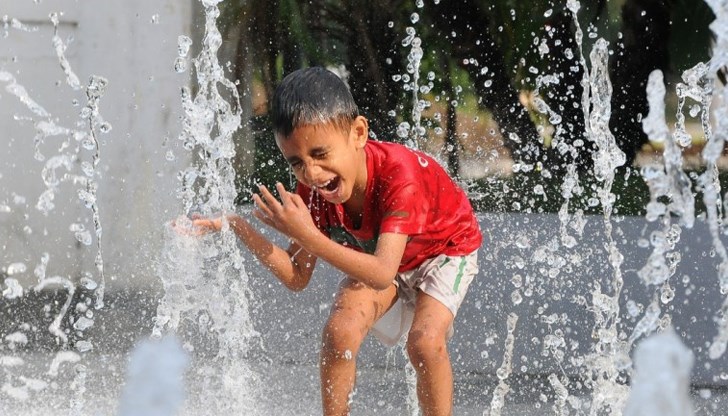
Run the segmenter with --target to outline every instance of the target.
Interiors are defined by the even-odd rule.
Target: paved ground
[[[82,362],[86,370],[85,378],[81,384],[77,376],[76,363],[67,362],[60,365],[56,380],[41,390],[31,392],[26,400],[12,400],[0,393],[0,414],[4,416],[61,414],[86,415],[118,415],[129,359],[127,355],[116,355],[87,355]],[[320,402],[318,390],[318,370],[315,364],[256,362],[251,367],[260,383],[252,409],[247,409],[242,413],[251,415],[302,416],[320,414]],[[407,405],[408,390],[405,374],[394,362],[391,368],[364,368],[359,373],[357,390],[353,398],[352,416],[383,415],[412,415]],[[555,409],[550,391],[544,380],[520,378],[509,379],[511,391],[507,394],[500,415],[526,416],[549,414],[590,414],[569,408],[567,413],[563,413]],[[497,381],[493,375],[471,374],[456,374],[456,404],[454,414],[464,416],[487,414]],[[187,373],[187,403],[182,415],[240,414],[240,410],[220,408],[210,411],[210,402],[216,406],[229,400],[204,381],[204,366],[196,367]],[[696,416],[723,416],[728,406],[728,392],[724,389],[695,389],[691,397]],[[22,354],[27,364],[44,372],[50,359],[48,354]],[[12,383],[5,379],[4,392],[9,384],[21,385],[21,381],[16,377]],[[591,397],[574,395],[586,403]],[[5,377],[13,373],[5,368]],[[147,413],[156,416],[164,413]]]
[[[513,300],[513,273],[540,277],[545,261],[537,261],[544,245],[539,243],[527,251],[520,242],[542,242],[559,226],[553,216],[526,217],[521,215],[504,218],[493,216],[486,218],[502,236],[492,239],[505,243],[483,254],[483,274],[471,286],[469,297],[459,312],[455,335],[450,345],[456,377],[456,415],[483,415],[490,406],[498,381],[494,375],[502,361],[508,314],[518,314],[512,376],[507,380],[509,388],[500,415],[567,414],[554,408],[555,393],[545,378],[560,364],[552,355],[544,356],[543,339],[561,327],[568,336],[559,351],[568,357],[581,357],[591,349],[592,312],[572,300],[589,296],[588,285],[564,285],[564,279],[586,275],[591,283],[605,269],[602,240],[590,229],[600,224],[595,220],[586,225],[589,239],[581,244],[580,251],[592,253],[591,258],[579,257],[562,279],[537,279],[525,288],[537,295],[516,304]],[[106,308],[96,314],[94,326],[83,335],[94,342],[94,350],[80,361],[59,363],[57,376],[50,369],[57,343],[46,329],[65,300],[62,292],[29,292],[24,298],[0,302],[0,416],[63,414],[78,416],[119,415],[118,403],[140,398],[121,399],[131,349],[137,340],[149,336],[160,293],[153,291],[108,291]],[[230,414],[263,415],[316,415],[320,413],[317,361],[320,333],[338,277],[323,266],[309,289],[300,293],[289,293],[251,261],[245,266],[251,277],[251,316],[262,335],[259,345],[251,347],[250,368],[227,373],[233,378],[220,379],[220,369],[211,368],[206,361],[215,347],[209,336],[195,332],[201,322],[195,314],[177,333],[202,357],[186,377],[186,415]],[[716,287],[712,263],[698,260],[709,257],[709,246],[704,229],[681,234],[687,255],[677,270],[676,296],[670,307],[673,323],[695,354],[693,403],[696,415],[723,416],[728,408],[727,372],[728,357],[708,361],[706,348],[715,331],[714,313],[723,301]],[[360,373],[352,410],[352,415],[408,415],[407,400],[409,392],[403,371],[404,361],[401,352],[389,353],[375,342],[367,341],[360,355]],[[635,278],[634,271],[643,265],[640,248],[624,247],[627,281],[623,297],[645,306],[654,294]],[[27,336],[27,351],[18,352],[6,336],[20,331]],[[568,386],[573,402],[589,403],[592,394],[577,391],[578,379]],[[253,375],[259,382],[255,390],[236,386],[235,375]],[[618,224],[624,234],[643,229],[641,222],[627,218]],[[235,400],[245,396],[248,390],[253,396],[244,412],[235,407]],[[626,331],[636,323],[636,317],[629,314],[622,317]],[[590,414],[587,409],[569,410],[568,414]],[[556,325],[550,318],[569,315]],[[213,306],[220,300],[204,298]]]

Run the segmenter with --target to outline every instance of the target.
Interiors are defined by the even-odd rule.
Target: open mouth
[[[320,194],[325,197],[334,195],[338,189],[340,184],[340,178],[337,176],[328,181],[319,185],[312,186],[316,192]]]

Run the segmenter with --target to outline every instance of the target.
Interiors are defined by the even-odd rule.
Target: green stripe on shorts
[[[459,267],[458,273],[453,287],[453,291],[454,293],[458,293],[459,285],[460,284],[466,262],[466,258],[465,257],[461,257],[461,261]]]

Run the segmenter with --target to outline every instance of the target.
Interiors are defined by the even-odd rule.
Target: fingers
[[[254,200],[258,206],[266,215],[271,216],[282,208],[281,204],[265,186],[261,185],[259,187],[259,195],[253,195]]]
[[[256,204],[263,214],[271,218],[280,212],[284,208],[289,205],[298,206],[299,197],[295,194],[287,191],[282,183],[277,182],[275,186],[280,198],[280,202],[265,186],[261,185],[259,187],[260,195],[253,195],[253,199]]]
[[[286,190],[283,184],[279,182],[277,182],[275,186],[281,198],[284,207],[285,206],[293,203],[291,196],[292,194]]]
[[[266,224],[280,230],[287,228],[282,225],[289,222],[295,217],[294,213],[300,213],[301,208],[306,209],[303,199],[297,194],[292,192],[287,191],[285,187],[282,183],[278,182],[275,187],[280,199],[276,198],[266,186],[259,185],[260,194],[253,194],[252,198],[257,208],[253,213],[254,216]]]
[[[199,236],[213,232],[220,231],[221,225],[219,221],[207,219],[200,216],[198,216],[199,219],[180,221],[175,220],[170,223],[172,227],[178,234],[193,236]]]
[[[257,194],[253,194],[252,198],[257,208],[254,212],[255,216],[260,219],[261,218],[269,218],[273,217],[274,213],[273,212],[266,203],[261,197],[261,196]]]
[[[192,221],[192,229],[198,233],[203,234],[209,232],[214,232],[218,231],[222,228],[222,224],[220,219],[198,219]]]

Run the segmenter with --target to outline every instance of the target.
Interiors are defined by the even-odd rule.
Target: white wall
[[[26,288],[38,279],[32,273],[44,252],[49,253],[48,275],[59,275],[77,280],[83,271],[94,273],[95,244],[89,247],[78,244],[68,225],[77,221],[91,227],[91,212],[79,203],[76,196],[78,185],[63,183],[55,200],[56,207],[46,218],[35,206],[39,196],[45,189],[40,175],[44,163],[33,159],[34,124],[47,119],[67,128],[89,131],[77,114],[86,102],[85,91],[69,88],[52,44],[53,26],[48,16],[52,12],[62,12],[58,34],[68,46],[65,54],[84,88],[91,75],[101,75],[109,81],[106,93],[100,100],[100,115],[114,127],[109,133],[101,135],[101,162],[97,169],[99,207],[103,229],[102,243],[108,288],[156,282],[152,260],[160,248],[163,223],[179,214],[180,206],[174,191],[177,186],[176,173],[189,163],[189,156],[176,138],[180,128],[179,88],[188,82],[189,73],[177,74],[172,65],[177,54],[177,36],[192,32],[193,1],[157,0],[42,0],[12,0],[0,4],[0,16],[8,16],[9,21],[4,30],[0,21],[0,72],[10,73],[52,117],[42,117],[34,114],[6,89],[11,82],[0,82],[0,175],[0,270],[6,271],[9,264],[21,262],[27,266],[27,272],[14,275]],[[56,154],[68,135],[47,138],[41,149],[47,158]],[[91,160],[92,151],[82,150],[73,171],[80,173],[78,162]],[[34,31],[13,28],[13,17]],[[170,150],[177,158],[170,163],[165,156]]]

